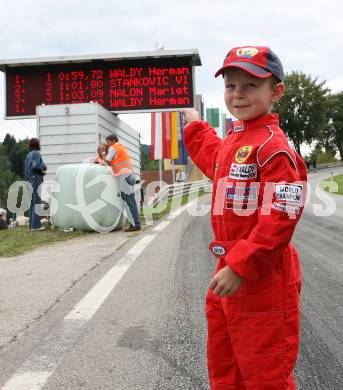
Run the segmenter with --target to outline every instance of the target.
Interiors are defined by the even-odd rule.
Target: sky
[[[334,93],[343,91],[343,8],[340,0],[282,0],[274,1],[258,0],[174,0],[170,2],[154,0],[67,0],[0,0],[1,15],[0,60],[26,58],[148,51],[162,47],[166,50],[198,49],[203,64],[195,69],[196,92],[203,95],[205,107],[219,107],[223,112],[227,112],[223,100],[223,79],[214,79],[214,73],[221,65],[226,54],[232,47],[251,45],[269,46],[281,59],[285,72],[300,71],[326,82],[326,86]],[[0,142],[7,132],[19,139],[36,136],[36,121],[31,119],[4,120],[4,76],[0,71]],[[141,143],[150,143],[150,114],[120,114],[120,118],[141,133]]]

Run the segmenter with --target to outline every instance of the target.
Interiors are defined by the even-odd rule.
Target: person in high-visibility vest
[[[106,143],[109,149],[105,160],[111,167],[113,172],[113,176],[117,177],[119,180],[121,192],[121,196],[124,201],[125,206],[130,223],[130,226],[124,230],[128,232],[141,230],[141,226],[137,204],[135,199],[134,188],[136,181],[133,171],[131,160],[127,150],[123,145],[118,142],[118,137],[113,134],[106,137]]]

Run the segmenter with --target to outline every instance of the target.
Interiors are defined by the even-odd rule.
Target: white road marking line
[[[127,271],[141,253],[158,234],[146,234],[111,268],[65,317],[49,334],[45,339],[28,357],[21,366],[3,386],[0,390],[41,390],[50,376],[54,373],[63,357],[81,335],[83,329],[92,318]],[[153,230],[157,232],[163,231],[169,224],[170,220],[164,220],[157,225]],[[184,206],[181,212],[187,209]],[[174,219],[179,213],[171,218]]]
[[[156,237],[156,234],[147,234],[132,247],[118,262],[115,266],[131,266],[134,262],[136,259],[150,242]]]
[[[174,219],[186,210],[189,212],[192,208],[198,201],[198,198],[196,198],[194,199],[183,206],[179,208],[178,208],[171,213],[170,214],[167,218],[167,219],[172,220]],[[192,215],[191,212],[190,214]]]
[[[169,220],[164,220],[164,221],[160,223],[153,229],[151,230],[156,231],[160,231],[164,230],[166,226],[168,226],[171,221]]]
[[[121,279],[126,272],[130,266],[122,266],[114,265],[105,275],[86,295],[70,312],[65,318],[65,320],[90,320],[117,284]]]
[[[186,210],[187,206],[188,205],[185,205],[183,206],[179,208],[178,208],[172,212],[170,214],[167,218],[168,220],[172,220],[176,218],[178,216],[183,212]]]
[[[12,378],[12,380],[8,382],[5,386],[0,389],[2,390],[40,390],[50,375],[50,372],[33,372],[35,373],[28,372],[24,372],[20,374],[15,374]]]
[[[48,378],[57,368],[65,353],[72,348],[73,345],[81,333],[83,327],[87,324],[88,320],[63,320],[56,325],[41,344],[37,346],[14,375],[1,389],[4,390],[22,390],[22,382],[27,378],[29,378],[29,383],[31,387],[27,386],[23,389],[34,390],[39,389],[44,386],[45,383]]]

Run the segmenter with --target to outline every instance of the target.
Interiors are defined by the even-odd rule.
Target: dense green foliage
[[[152,160],[151,161],[150,153],[151,149],[150,145],[141,144],[141,158],[142,170],[157,170],[159,169],[159,165],[158,161]]]
[[[343,160],[343,91],[329,96],[327,101],[326,122],[323,130],[319,139],[320,145],[324,147],[326,151],[329,150],[334,153],[338,150],[340,155],[341,160]]]
[[[7,204],[7,198],[8,190],[11,185],[17,178],[15,174],[12,169],[12,166],[10,162],[4,149],[5,149],[4,146],[0,145],[0,206],[1,208],[5,208]]]
[[[19,141],[17,142],[13,136],[7,134],[5,137],[3,142],[0,146],[0,207],[6,208],[7,202],[7,198],[8,190],[12,183],[18,180],[22,180],[24,177],[24,163],[26,156],[28,152],[28,141],[26,140]]]
[[[13,172],[19,177],[24,178],[24,163],[26,156],[28,152],[28,140],[22,140],[17,142],[14,137],[9,134],[7,134],[3,142],[4,150],[11,164]]]
[[[328,95],[329,91],[325,86],[325,82],[318,82],[317,79],[313,79],[301,72],[293,72],[285,75],[284,82],[286,87],[285,94],[277,105],[275,105],[275,110],[280,114],[280,125],[294,145],[295,149],[300,153],[300,145],[306,142],[309,146],[315,140],[320,138],[326,123]]]
[[[305,160],[309,161],[316,161],[317,164],[324,164],[328,163],[335,162],[337,161],[335,157],[336,152],[334,151],[330,148],[325,149],[318,143],[312,151],[310,155],[305,157]]]

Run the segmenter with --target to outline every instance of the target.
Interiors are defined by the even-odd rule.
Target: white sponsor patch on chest
[[[242,164],[232,163],[230,169],[229,178],[239,180],[247,180],[257,178],[257,164]]]
[[[277,201],[283,201],[288,203],[292,203],[301,205],[303,200],[303,187],[302,185],[290,184],[276,184],[275,187],[275,196]]]

